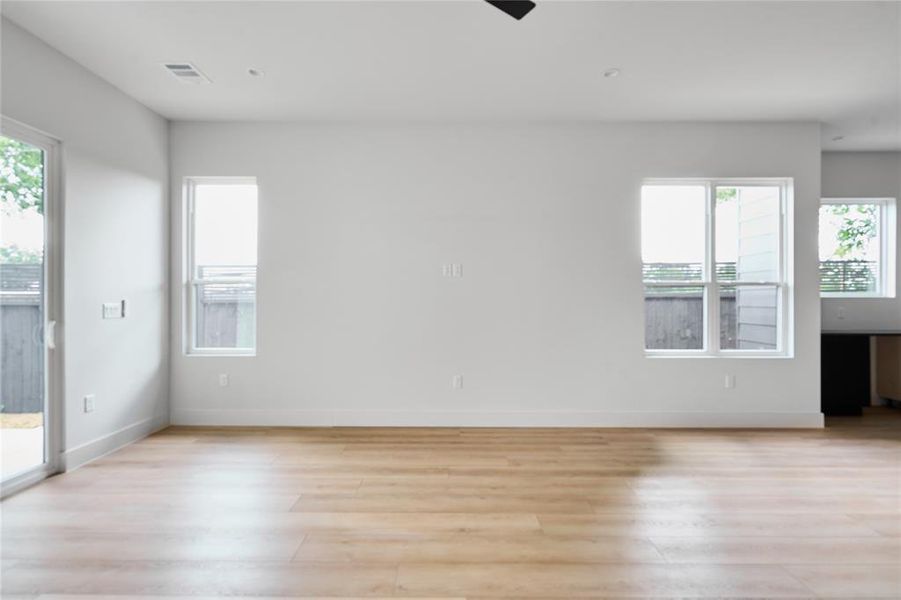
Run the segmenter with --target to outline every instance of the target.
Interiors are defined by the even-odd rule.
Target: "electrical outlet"
[[[837,319],[842,320],[846,319],[845,318],[845,307],[840,305],[837,309]]]
[[[220,388],[221,387],[225,387],[229,385],[229,375],[225,373],[221,373],[223,374],[219,374],[219,378],[218,379]]]
[[[731,374],[725,375],[724,387],[727,389],[731,389],[735,387],[735,375]]]
[[[84,405],[83,407],[84,413],[89,413],[94,412],[95,408],[95,394],[84,395]]]
[[[452,389],[463,389],[463,375],[456,375],[452,377]]]

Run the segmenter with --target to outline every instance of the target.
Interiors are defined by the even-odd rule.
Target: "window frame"
[[[188,356],[237,356],[241,357],[256,356],[258,341],[258,286],[259,264],[259,234],[257,238],[257,272],[253,278],[225,278],[221,277],[203,278],[198,276],[198,270],[194,260],[195,214],[195,198],[197,185],[254,185],[257,189],[257,210],[259,214],[259,187],[258,178],[251,176],[192,176],[184,178],[183,191],[185,201],[184,270],[185,276],[184,305],[185,325],[183,333],[184,339],[184,353]],[[196,315],[196,305],[198,289],[203,285],[213,283],[253,284],[254,292],[253,326],[254,330],[253,346],[249,347],[221,348],[197,346]]]
[[[65,337],[58,332],[64,323],[64,281],[65,259],[62,242],[65,236],[64,212],[65,204],[65,190],[63,184],[63,142],[27,124],[0,114],[0,135],[28,144],[43,151],[43,201],[44,235],[42,325],[44,372],[43,382],[44,388],[43,410],[45,431],[42,442],[43,458],[42,463],[10,476],[0,484],[0,499],[6,498],[64,470],[63,444],[65,409],[65,388],[63,380]],[[57,332],[48,336],[48,328]]]
[[[877,280],[877,290],[873,292],[824,292],[820,289],[821,283],[818,272],[817,282],[820,298],[827,299],[866,299],[895,298],[896,294],[895,286],[896,226],[897,215],[896,210],[896,199],[889,197],[823,197],[820,201],[820,207],[828,205],[860,205],[869,204],[878,206],[879,253],[878,262],[879,272]],[[819,227],[819,209],[817,223]],[[818,267],[820,262],[818,257]]]
[[[645,287],[703,287],[703,345],[701,349],[644,349],[645,356],[652,358],[790,358],[792,347],[791,314],[792,272],[790,260],[791,254],[790,237],[791,227],[790,218],[793,201],[793,178],[650,178],[642,181],[641,188],[657,185],[672,186],[703,186],[705,190],[705,251],[702,280],[648,282],[642,277],[643,299]],[[779,187],[779,199],[777,281],[749,281],[719,282],[716,277],[716,189],[725,187]],[[777,349],[720,349],[720,291],[723,286],[746,287],[775,287],[778,295],[776,320],[777,334]]]

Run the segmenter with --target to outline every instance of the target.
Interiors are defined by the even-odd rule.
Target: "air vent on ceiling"
[[[165,63],[164,66],[168,71],[180,81],[188,83],[210,83],[210,80],[193,65],[190,63]]]

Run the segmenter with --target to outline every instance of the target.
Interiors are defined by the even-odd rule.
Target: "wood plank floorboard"
[[[134,600],[156,598],[411,598],[416,599],[563,598],[901,598],[901,412],[873,408],[862,418],[830,419],[825,430],[706,430],[386,428],[218,428],[172,427],[68,474],[57,476],[0,503],[0,595],[15,600]]]

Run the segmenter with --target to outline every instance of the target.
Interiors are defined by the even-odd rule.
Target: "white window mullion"
[[[196,297],[197,289],[193,282],[188,286],[187,297],[187,308],[186,312],[187,318],[187,329],[186,334],[189,344],[189,352],[193,353],[197,350],[196,329],[195,325]]]
[[[185,199],[184,217],[185,225],[182,241],[184,245],[184,255],[183,264],[184,274],[183,278],[184,286],[184,291],[182,304],[183,308],[184,322],[183,338],[185,351],[190,354],[195,351],[194,302],[194,288],[193,284],[195,276],[194,271],[193,247],[194,231],[194,184],[192,180],[185,180],[183,187]]]
[[[787,326],[789,321],[790,309],[789,303],[790,295],[786,284],[788,273],[788,266],[787,262],[789,254],[787,246],[786,231],[790,230],[787,221],[789,213],[788,209],[789,191],[787,184],[783,184],[780,188],[780,196],[778,236],[779,259],[778,266],[778,276],[779,282],[777,289],[779,311],[777,315],[777,340],[779,352],[788,352]]]
[[[707,184],[707,252],[706,259],[708,263],[707,274],[708,280],[705,304],[707,313],[704,324],[707,328],[707,353],[714,354],[719,354],[719,291],[716,273],[716,250],[715,246],[716,220],[716,186],[715,181]]]
[[[884,203],[880,203],[877,210],[877,214],[878,222],[877,226],[880,238],[877,251],[878,251],[877,258],[878,272],[876,284],[877,285],[876,294],[880,296],[884,294],[886,276],[884,265],[885,249],[887,237],[887,232],[885,227],[886,217],[886,207]]]

